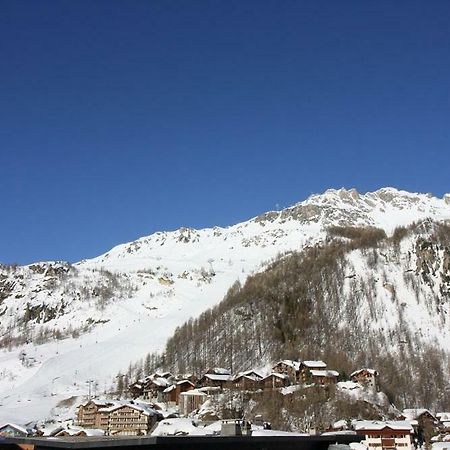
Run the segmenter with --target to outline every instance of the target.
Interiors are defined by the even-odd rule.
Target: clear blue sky
[[[0,0],[0,261],[22,263],[50,259],[75,261],[103,253],[113,246],[159,230],[233,224],[270,209],[286,206],[330,187],[354,187],[363,192],[387,186],[441,195],[450,189],[450,1],[427,1],[209,0],[70,0]]]

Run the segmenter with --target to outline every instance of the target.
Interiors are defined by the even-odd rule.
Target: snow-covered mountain
[[[114,248],[99,257],[72,265],[58,262],[44,262],[21,267],[5,266],[0,267],[0,342],[3,348],[0,352],[0,421],[16,421],[21,423],[48,416],[52,407],[64,399],[87,394],[89,384],[101,392],[113,384],[115,374],[149,352],[162,349],[166,340],[180,324],[219,302],[232,284],[238,279],[242,282],[251,273],[262,270],[268,262],[281,253],[300,249],[326,238],[326,228],[333,225],[370,226],[382,228],[389,234],[397,227],[428,218],[438,221],[450,220],[450,194],[439,199],[427,194],[416,194],[387,188],[362,195],[353,190],[329,190],[281,211],[272,211],[231,227],[197,230],[184,228],[171,232],[160,232]]]

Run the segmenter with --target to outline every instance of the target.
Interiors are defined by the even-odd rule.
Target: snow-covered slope
[[[160,232],[114,248],[104,255],[72,265],[61,263],[39,263],[22,267],[0,267],[0,340],[4,346],[0,353],[0,421],[15,421],[21,423],[48,416],[55,403],[69,397],[87,394],[89,384],[100,392],[114,383],[112,376],[149,352],[161,349],[175,328],[191,316],[195,316],[221,300],[229,287],[238,279],[242,281],[252,272],[261,270],[267,262],[283,252],[300,249],[324,238],[326,226],[335,225],[368,225],[383,228],[389,234],[395,227],[430,217],[436,220],[450,220],[450,194],[441,199],[424,194],[414,194],[388,188],[362,195],[353,190],[329,190],[283,211],[270,212],[231,227],[196,230],[185,228],[172,232]]]

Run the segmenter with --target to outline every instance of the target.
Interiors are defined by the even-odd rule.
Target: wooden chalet
[[[377,385],[377,379],[379,374],[376,370],[368,368],[364,368],[353,372],[350,376],[351,381],[359,384],[365,387],[370,387],[375,389]]]
[[[99,429],[85,429],[75,426],[67,426],[66,428],[60,427],[52,431],[47,437],[97,437],[105,435],[105,430]]]
[[[272,367],[272,372],[287,375],[289,379],[292,383],[297,383],[299,380],[300,362],[292,360],[281,360],[276,365]]]
[[[30,435],[30,431],[23,427],[15,424],[13,423],[7,423],[1,426],[0,427],[0,437],[14,438],[17,437],[26,437]]]
[[[141,379],[129,385],[128,390],[129,391],[132,398],[135,399],[141,397],[143,397],[145,379]]]
[[[179,397],[181,393],[189,391],[194,389],[195,387],[194,383],[188,380],[181,380],[176,383],[176,402],[178,405],[179,401]]]
[[[147,377],[143,386],[143,393],[142,398],[147,400],[162,401],[163,399],[163,391],[172,384],[167,377]]]
[[[170,386],[163,391],[164,396],[164,400],[168,403],[172,403],[177,404],[179,403],[179,398],[181,393],[194,389],[195,385],[191,381],[187,380],[181,380],[176,383]]]
[[[281,373],[273,372],[272,373],[268,375],[261,380],[260,384],[263,388],[264,389],[272,389],[284,387],[289,385],[290,383],[289,375]]]
[[[427,431],[438,431],[440,423],[438,418],[431,413],[428,409],[420,408],[415,409],[404,409],[402,412],[402,418],[409,421],[417,423],[415,432],[416,431],[420,438],[423,438],[424,432]]]
[[[86,437],[87,435],[86,431],[82,430],[75,430],[67,429],[63,429],[53,436],[56,437]]]
[[[192,412],[200,408],[201,405],[207,400],[208,396],[205,392],[197,389],[190,390],[180,393],[179,400],[179,411],[182,416],[187,416]]]
[[[438,412],[440,413],[436,413],[436,417],[439,421],[440,425],[439,426],[441,435],[445,435],[450,434],[450,412]]]
[[[210,374],[208,373],[203,375],[199,381],[198,385],[201,387],[219,387],[221,390],[229,384],[231,379],[231,375],[227,374]]]
[[[172,384],[163,391],[163,396],[164,402],[169,403],[176,404],[176,385]]]
[[[332,370],[310,370],[310,376],[311,382],[317,385],[326,385],[338,383],[337,382],[339,375],[338,371]]]
[[[312,360],[307,360],[300,362],[297,381],[303,383],[307,383],[311,382],[311,370],[325,370],[327,366],[323,361],[319,360],[318,361]]]
[[[164,378],[168,380],[174,378],[174,376],[171,372],[165,371],[167,372],[162,372],[163,371],[159,372],[155,372],[151,377],[152,378]]]
[[[231,381],[231,385],[236,389],[253,391],[257,390],[261,388],[261,381],[264,377],[256,371],[252,370],[248,370],[248,371],[240,373]]]
[[[384,450],[412,450],[412,437],[413,429],[409,421],[389,421],[385,422],[373,421],[353,421],[353,429],[359,434],[365,435],[365,439],[363,442],[369,449]]]

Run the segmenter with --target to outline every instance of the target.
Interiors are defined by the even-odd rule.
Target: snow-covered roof
[[[193,385],[195,384],[190,381],[185,379],[183,380],[181,380],[176,383],[178,385],[185,384],[187,383],[191,385],[191,386],[195,386]]]
[[[415,409],[404,409],[402,412],[403,416],[408,420],[415,420],[419,418],[422,414],[427,413],[434,417],[434,416],[428,409],[422,408],[417,408]]]
[[[305,360],[307,361],[302,361],[302,364],[307,367],[310,368],[326,368],[327,364],[320,360],[316,361],[310,360]]]
[[[436,416],[439,420],[450,421],[450,412],[440,412],[436,413]]]
[[[1,426],[0,425],[0,430],[1,430],[8,427],[12,428],[23,434],[27,435],[28,433],[27,429],[19,425],[12,423],[6,423]]]
[[[153,378],[167,378],[172,376],[173,375],[169,372],[155,372],[153,376]]]
[[[376,370],[368,368],[364,368],[355,371],[350,374],[350,378],[351,377],[355,376],[363,372],[366,372],[374,376],[378,376],[378,372]]]
[[[154,436],[161,436],[190,435],[212,435],[213,431],[208,429],[204,427],[200,427],[194,426],[192,419],[184,418],[175,418],[171,419],[165,419],[159,422],[156,427],[151,434]]]
[[[321,377],[338,377],[340,373],[334,370],[312,370],[310,371],[312,376]]]
[[[201,387],[194,390],[188,391],[189,392],[197,391],[201,392],[210,393],[215,393],[213,392],[219,393],[220,391],[220,387],[214,386],[215,387],[207,386],[205,387]]]
[[[166,387],[171,384],[170,383],[167,379],[162,377],[157,377],[159,378],[155,378],[148,381],[151,381],[149,382],[159,387]]]
[[[403,430],[413,432],[413,429],[410,421],[406,420],[402,421],[370,421],[362,420],[360,421],[353,421],[352,424],[356,431],[373,430],[381,430],[387,427],[393,430]]]
[[[361,443],[357,442],[350,442],[349,445],[351,450],[367,450],[368,448],[367,446]]]
[[[176,389],[176,385],[172,385],[163,390],[163,393],[168,393]]]
[[[270,374],[263,378],[263,380],[265,380],[271,377],[276,377],[285,380],[289,378],[288,375],[284,374],[282,374],[275,372],[270,373]]]
[[[339,420],[335,422],[334,422],[332,426],[333,429],[344,429],[348,428],[348,424],[346,420]]]
[[[231,375],[227,374],[205,374],[204,377],[209,379],[213,381],[227,381],[231,379]]]
[[[231,375],[231,371],[230,369],[215,367],[216,368],[209,369],[207,372],[207,374],[221,375]]]
[[[259,372],[255,370],[251,369],[246,371],[238,373],[234,378],[235,380],[241,377],[241,376],[250,377],[255,380],[259,379],[259,380],[263,379],[263,375]]]
[[[291,367],[295,370],[298,371],[300,367],[300,363],[299,361],[289,360],[282,360],[278,362],[274,367],[278,366],[280,364],[287,365],[285,366]]]
[[[76,436],[84,432],[87,437],[87,432],[83,428],[77,427],[72,427],[70,428],[63,428],[54,434],[54,437],[59,437],[65,435],[72,436]],[[104,432],[101,434],[104,435]]]
[[[87,436],[103,436],[105,433],[105,431],[101,429],[97,429],[83,428],[83,429],[86,433]]]
[[[321,436],[342,435],[355,435],[356,433],[355,431],[351,430],[336,430],[338,431],[333,431],[321,433]],[[367,450],[367,448],[364,449]]]
[[[352,381],[345,381],[337,383],[338,388],[346,390],[362,389],[361,385]]]
[[[117,404],[107,408],[103,408],[98,411],[103,412],[111,412],[120,409],[124,407],[128,407],[139,411],[148,416],[156,414],[155,410],[147,405],[146,404],[124,403],[122,404]]]
[[[208,395],[205,393],[198,389],[195,389],[191,390],[184,392],[181,393],[180,396],[198,396],[205,397]]]
[[[104,407],[106,407],[112,405],[113,403],[112,401],[108,401],[104,400],[104,401],[96,399],[91,399],[80,405],[84,407],[91,403],[99,407],[99,408]]]
[[[251,381],[256,381],[256,382],[261,380],[262,379],[258,376],[254,375],[240,375],[242,376],[238,376],[232,381],[236,381],[242,378],[244,378]]]

